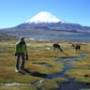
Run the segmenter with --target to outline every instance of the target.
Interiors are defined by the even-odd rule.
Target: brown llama
[[[81,45],[79,44],[72,44],[72,46],[76,51],[80,51],[81,49]]]

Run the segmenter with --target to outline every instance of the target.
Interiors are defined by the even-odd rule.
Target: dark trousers
[[[17,58],[16,67],[19,71],[19,69],[24,69],[25,63],[25,56],[22,52],[22,54],[17,54]]]

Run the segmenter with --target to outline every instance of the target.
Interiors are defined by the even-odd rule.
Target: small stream
[[[70,79],[69,77],[67,78],[65,75],[66,72],[73,68],[72,62],[80,60],[85,58],[87,56],[83,53],[79,53],[81,54],[79,56],[75,56],[61,57],[57,58],[57,60],[55,60],[55,62],[64,64],[64,67],[62,72],[54,74],[50,74],[46,77],[50,79],[58,77],[63,77],[67,79]]]
[[[56,60],[54,60],[58,63],[60,63],[64,64],[64,67],[62,72],[54,74],[50,74],[46,77],[49,79],[51,79],[59,77],[65,78],[67,81],[67,82],[62,83],[58,89],[59,90],[78,90],[85,89],[86,90],[86,89],[89,90],[90,90],[90,86],[90,85],[86,85],[85,83],[80,83],[75,81],[74,78],[72,78],[68,76],[65,75],[66,72],[73,68],[73,64],[71,64],[75,61],[76,62],[79,60],[81,60],[85,58],[86,56],[86,54],[84,53],[80,53],[80,55],[76,56],[62,57],[60,57]],[[89,88],[89,89],[88,89],[88,88]]]

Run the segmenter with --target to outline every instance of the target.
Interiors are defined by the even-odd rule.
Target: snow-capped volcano
[[[51,13],[49,12],[41,12],[37,14],[31,18],[26,21],[26,23],[54,23],[63,22]]]

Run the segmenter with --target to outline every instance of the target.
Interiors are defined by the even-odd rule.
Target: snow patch
[[[37,23],[35,24],[40,23],[54,23],[63,22],[51,13],[49,12],[41,12],[37,14],[31,18],[26,21],[26,23]]]

